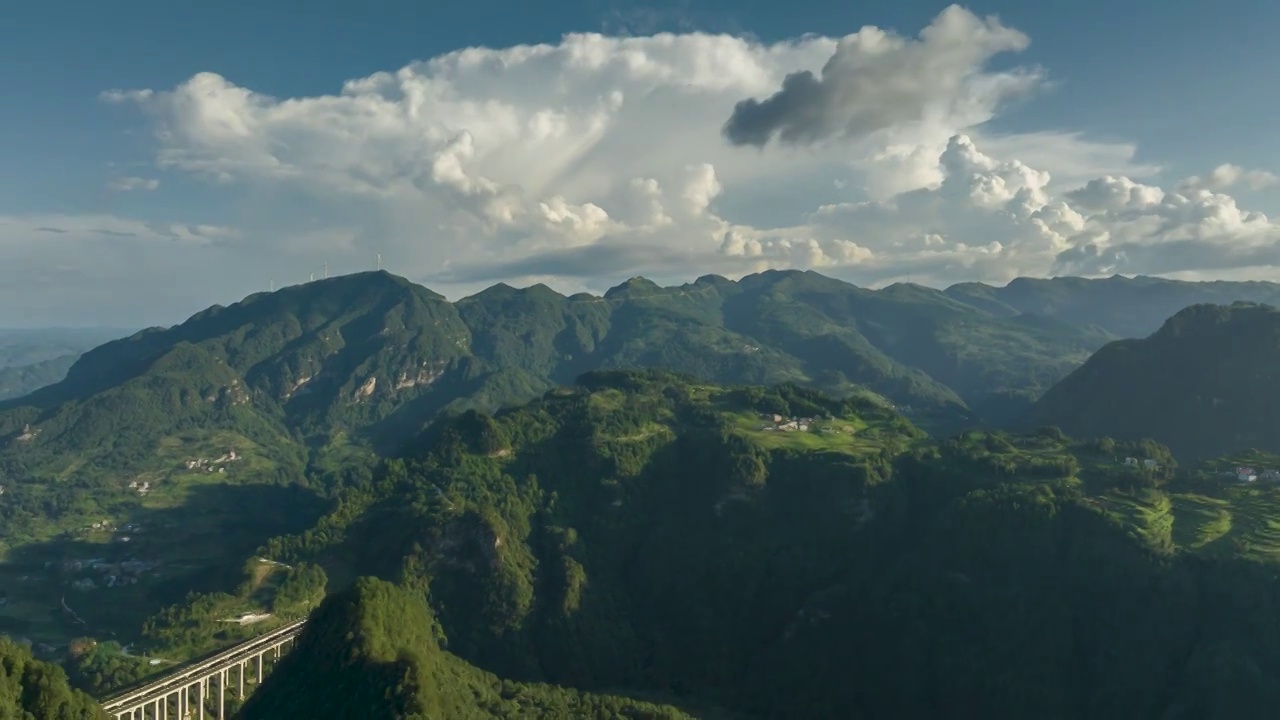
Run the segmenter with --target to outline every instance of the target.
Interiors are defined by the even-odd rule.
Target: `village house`
[[[1273,482],[1280,482],[1280,470],[1272,469],[1267,469],[1262,472],[1261,477],[1262,480]]]
[[[1244,466],[1235,468],[1236,479],[1242,482],[1255,482],[1258,478],[1256,471],[1251,467],[1242,467]]]
[[[759,429],[763,431],[806,432],[812,428],[816,429],[819,418],[806,417],[792,418],[787,418],[777,414],[762,413],[760,417],[764,422]],[[829,431],[830,427],[822,428]]]
[[[1126,457],[1124,460],[1124,465],[1134,467],[1138,466],[1139,462],[1137,458],[1133,457]]]

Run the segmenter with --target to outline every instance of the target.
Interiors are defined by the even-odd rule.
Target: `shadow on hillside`
[[[93,538],[65,536],[17,547],[8,554],[5,572],[26,579],[22,585],[9,588],[11,599],[23,598],[28,603],[47,604],[65,636],[115,637],[125,643],[137,637],[145,619],[164,607],[182,601],[191,592],[233,592],[245,579],[244,564],[268,538],[309,529],[328,508],[328,502],[302,486],[207,484],[191,487],[183,504],[166,508],[136,507],[117,514],[120,519],[114,530],[98,533]]]

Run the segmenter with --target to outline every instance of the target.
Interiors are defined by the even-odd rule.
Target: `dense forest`
[[[72,689],[62,668],[50,663],[35,660],[28,649],[0,635],[0,718],[7,720],[106,720],[95,700],[81,691]]]
[[[418,697],[505,697],[459,664],[422,675],[438,648],[511,684],[506,697],[527,697],[529,683],[660,699],[697,717],[879,717],[1226,718],[1258,716],[1280,701],[1280,646],[1269,640],[1280,585],[1271,558],[1276,549],[1266,516],[1276,488],[1244,490],[1198,475],[1180,475],[1168,450],[1151,442],[1071,441],[1053,428],[1025,437],[976,432],[937,444],[873,402],[831,400],[798,387],[722,389],[664,373],[595,373],[578,387],[493,416],[469,411],[432,428],[406,460],[388,461],[373,482],[346,490],[339,508],[312,531],[270,542],[262,552],[289,561],[310,560],[395,582],[404,596],[371,584],[331,602],[373,613],[421,613],[423,635],[378,651],[385,664],[352,675],[363,697],[384,697],[380,717],[422,717]],[[317,613],[294,663],[310,667],[351,651],[355,610]],[[299,693],[302,670],[280,671],[262,690],[263,704]],[[774,414],[815,420],[817,432],[764,430]],[[1225,532],[1203,509],[1210,503],[1233,515]],[[1156,461],[1156,469],[1128,468],[1121,460],[1132,453]],[[510,717],[494,705],[474,717]]]
[[[692,716],[672,707],[615,695],[589,693],[543,684],[506,681],[478,669],[440,649],[439,628],[423,598],[391,584],[365,577],[348,589],[329,597],[317,612],[295,649],[274,671],[266,688],[251,696],[239,716],[242,720],[296,718],[325,718],[335,720],[391,720],[399,718],[456,718],[468,720],[490,718],[580,718],[584,720],[692,720]]]

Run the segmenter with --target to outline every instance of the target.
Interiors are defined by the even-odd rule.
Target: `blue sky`
[[[443,251],[443,238],[420,260],[389,235],[402,235],[413,199],[398,195],[394,207],[360,194],[234,171],[217,182],[209,180],[210,153],[237,150],[199,138],[200,163],[190,161],[194,148],[156,137],[181,115],[175,103],[106,103],[99,96],[107,89],[169,91],[202,72],[215,73],[231,85],[281,100],[335,95],[344,83],[467,47],[503,48],[534,43],[558,44],[565,33],[647,36],[659,31],[729,33],[768,45],[810,33],[837,38],[870,24],[912,39],[947,7],[943,3],[699,2],[633,4],[589,1],[529,3],[474,1],[349,3],[327,14],[312,4],[225,2],[194,9],[155,0],[102,3],[55,1],[25,4],[0,14],[1,78],[11,90],[0,116],[4,162],[0,169],[0,215],[11,232],[28,231],[27,244],[0,259],[34,284],[7,301],[0,324],[172,322],[211,302],[228,302],[263,283],[260,276],[171,288],[155,278],[171,263],[175,276],[220,261],[260,269],[283,284],[313,235],[340,226],[348,233],[335,249],[318,242],[317,250],[338,272],[355,269],[376,250],[401,261],[406,274],[456,295],[497,279],[519,282],[545,280],[566,291],[595,289],[635,271],[679,281],[689,258],[646,267],[619,245],[639,241],[614,225],[586,240],[519,239],[529,227],[458,226],[435,222],[447,212],[413,217],[409,227],[433,228],[457,246],[510,240],[471,255]],[[1280,145],[1272,136],[1280,95],[1271,75],[1280,62],[1280,48],[1255,28],[1280,27],[1280,4],[1256,1],[1044,2],[978,2],[964,6],[979,18],[995,13],[1002,24],[1029,37],[1026,50],[994,53],[980,68],[990,74],[1036,66],[1045,72],[1036,88],[999,104],[991,119],[955,129],[975,138],[977,151],[1005,163],[1018,160],[1061,179],[1064,174],[1011,154],[1039,143],[1034,133],[1079,133],[1089,141],[1131,146],[1136,153],[1119,168],[1099,164],[1100,172],[1132,168],[1135,183],[1172,189],[1182,180],[1230,163],[1247,171],[1280,172]],[[911,270],[862,237],[880,233],[915,233],[921,227],[859,230],[864,219],[847,221],[848,236],[835,239],[812,230],[774,237],[751,233],[799,226],[795,216],[841,202],[889,201],[872,193],[836,193],[825,175],[821,192],[791,180],[770,185],[763,170],[731,171],[732,162],[714,162],[716,238],[735,232],[745,257],[766,258],[775,265],[804,265],[864,283],[887,281]],[[240,241],[171,260],[76,265],[79,245],[33,247],[28,220],[64,218],[63,237],[91,230],[130,235],[89,219],[106,216],[118,222],[220,228]],[[474,142],[474,159],[498,184],[520,186],[532,208],[557,195],[579,210],[589,204],[615,216],[604,198],[543,183],[540,197],[515,169],[493,167],[498,151],[482,131],[453,123],[449,132],[467,131]],[[1089,237],[1109,232],[1113,263],[1081,269],[1190,274],[1202,267],[1161,261],[1142,266],[1136,258],[1162,254],[1145,235],[1144,246],[1116,251],[1118,233],[1096,222]],[[1001,280],[1002,274],[981,263],[933,253],[913,273],[939,284],[965,279]],[[1242,209],[1280,215],[1280,188],[1267,182],[1236,183],[1228,191]],[[851,163],[887,148],[928,142],[847,137]],[[794,248],[812,242],[845,242],[843,254],[827,251],[821,263]],[[107,189],[114,177],[156,181],[157,189],[122,192]],[[922,229],[927,236],[974,225],[971,217]],[[684,244],[711,230],[675,219]],[[1051,274],[1056,266],[1010,265],[1005,273]],[[1071,148],[1057,148],[1042,164],[1068,162]],[[805,152],[775,141],[761,154]],[[1170,239],[1203,238],[1203,229],[1173,231]],[[1107,248],[1053,247],[1094,257]],[[706,268],[727,274],[758,269],[758,265]],[[448,275],[431,270],[460,263],[473,269]],[[164,148],[188,159],[157,164]],[[841,185],[842,192],[862,182],[854,171]],[[1224,266],[1209,275],[1235,276],[1240,268]],[[768,255],[780,243],[791,249],[785,257]],[[776,219],[762,198],[778,198]],[[1270,232],[1253,221],[1249,238]],[[95,246],[91,255],[106,258],[113,249]],[[664,121],[680,123],[679,112],[667,109]],[[576,270],[555,273],[558,258]],[[946,237],[965,249],[981,244]],[[68,294],[63,283],[79,284],[84,290]],[[573,103],[547,101],[557,111]],[[662,167],[635,171],[660,176]],[[804,69],[778,66],[779,75]],[[518,275],[522,264],[540,272]],[[268,255],[253,254],[276,241]],[[148,273],[142,283],[129,272]]]

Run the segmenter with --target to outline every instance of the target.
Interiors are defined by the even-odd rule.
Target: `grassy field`
[[[855,455],[879,452],[883,445],[877,436],[882,429],[859,418],[839,418],[829,421],[820,419],[806,431],[764,430],[763,426],[772,425],[754,413],[733,413],[732,419],[735,430],[763,447],[770,449],[787,449],[800,451],[837,452]]]

